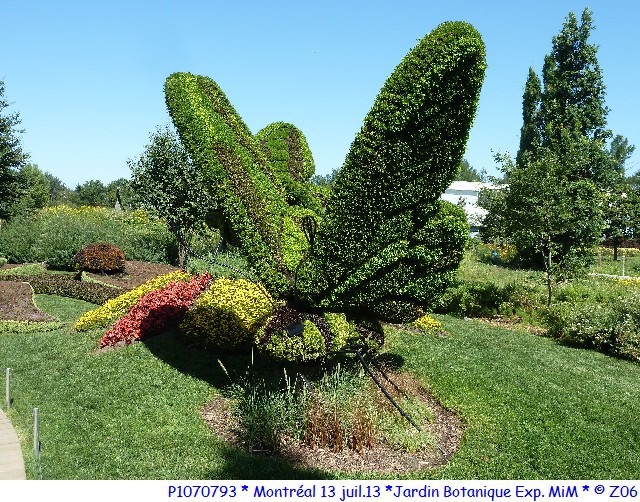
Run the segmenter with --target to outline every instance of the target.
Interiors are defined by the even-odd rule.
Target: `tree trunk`
[[[551,250],[549,250],[548,255],[548,259],[546,267],[547,289],[547,307],[551,307],[552,303],[552,284],[551,261]]]
[[[618,249],[617,245],[614,245],[614,261],[618,261]]]

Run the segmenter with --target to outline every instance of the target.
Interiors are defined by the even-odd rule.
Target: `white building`
[[[448,201],[454,204],[461,204],[467,216],[471,236],[477,236],[483,219],[486,213],[486,210],[478,206],[478,194],[483,189],[496,189],[499,187],[491,183],[460,181],[454,181],[442,195],[441,199]]]

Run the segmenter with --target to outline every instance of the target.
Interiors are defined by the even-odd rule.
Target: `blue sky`
[[[5,98],[14,104],[7,110],[21,113],[24,149],[31,154],[31,161],[72,187],[92,178],[108,182],[130,174],[126,160],[140,155],[156,127],[171,122],[164,103],[163,86],[166,77],[177,70],[207,75],[218,83],[253,132],[274,121],[292,122],[304,132],[314,155],[317,172],[324,175],[340,165],[384,81],[419,39],[445,20],[464,20],[476,26],[486,43],[488,68],[478,110],[465,155],[473,167],[497,174],[492,151],[516,153],[519,139],[523,88],[530,65],[540,74],[544,57],[570,10],[579,16],[585,7],[592,9],[596,28],[590,40],[599,46],[598,56],[606,85],[609,127],[640,148],[640,101],[636,90],[640,77],[640,31],[636,25],[640,15],[640,2],[615,0],[593,1],[390,1],[197,1],[21,1],[5,2],[2,8],[3,26],[0,32],[0,77],[5,83]],[[640,169],[640,151],[627,162],[628,173]]]

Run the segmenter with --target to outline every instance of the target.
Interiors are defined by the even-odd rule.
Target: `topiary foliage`
[[[322,206],[312,193],[309,181],[315,172],[315,167],[313,157],[303,133],[292,124],[277,122],[267,126],[258,132],[255,136],[264,152],[274,172],[285,190],[286,201],[290,205],[302,206],[317,212],[322,211]]]
[[[386,82],[352,145],[342,169],[336,177],[324,217],[316,235],[313,257],[306,266],[305,280],[297,285],[322,307],[353,310],[366,309],[403,318],[411,305],[425,306],[433,292],[446,285],[462,256],[461,249],[467,232],[463,213],[437,200],[453,179],[462,157],[476,108],[486,65],[484,45],[478,32],[467,23],[451,22],[441,25],[425,37],[403,60]],[[399,306],[397,316],[393,315],[394,304]]]
[[[282,228],[288,208],[284,190],[259,144],[216,83],[208,78],[187,73],[176,73],[169,76],[165,84],[165,96],[169,112],[184,145],[196,165],[203,170],[204,180],[218,204],[225,227],[225,235],[244,250],[256,275],[271,292],[278,296],[286,295],[293,281],[294,273],[285,264],[282,243]]]
[[[485,68],[485,49],[479,33],[466,22],[443,23],[419,42],[387,80],[353,143],[342,169],[337,176],[325,209],[306,202],[302,194],[311,169],[305,161],[301,133],[288,124],[273,123],[254,138],[217,85],[209,79],[185,73],[171,74],[165,85],[167,106],[181,138],[196,165],[203,170],[211,192],[219,202],[226,228],[245,251],[258,277],[276,298],[287,299],[290,306],[300,312],[344,311],[351,315],[405,321],[414,320],[450,282],[461,258],[468,231],[463,211],[437,199],[453,179],[461,160],[478,101]],[[308,314],[303,320],[309,340],[319,340],[312,330],[320,328]]]
[[[273,310],[274,306],[274,301],[260,286],[243,279],[218,278],[212,283],[207,291],[200,295],[180,325],[180,330],[188,341],[202,347],[226,350],[232,350],[249,346],[253,341],[253,337],[257,331],[264,323]]]
[[[368,326],[359,326],[352,320],[348,320],[345,314],[326,312],[322,314],[300,311],[290,305],[285,304],[276,307],[264,326],[257,333],[255,342],[258,348],[268,355],[277,359],[293,362],[310,362],[339,351],[344,347],[353,344],[364,345],[366,349],[376,351],[383,345],[384,335],[378,322]]]
[[[98,242],[87,245],[77,252],[74,258],[74,266],[79,269],[93,272],[112,273],[124,272],[126,264],[125,254],[114,244],[103,242]]]

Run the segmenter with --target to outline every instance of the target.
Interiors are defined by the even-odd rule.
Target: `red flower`
[[[199,276],[192,277],[189,282],[179,281],[172,282],[162,289],[154,290],[144,295],[130,309],[126,315],[121,318],[105,333],[100,342],[100,347],[113,346],[121,342],[128,344],[159,333],[166,329],[171,325],[179,322],[200,293],[207,287],[212,279],[211,275],[205,272]]]

